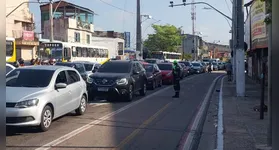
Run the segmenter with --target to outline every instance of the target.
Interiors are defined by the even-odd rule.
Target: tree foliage
[[[266,3],[266,14],[271,14],[265,18],[265,20],[266,24],[270,24],[272,20],[271,16],[272,10],[272,0],[260,0]]]
[[[155,32],[156,33],[148,35],[147,41],[146,39],[144,42],[144,46],[150,51],[163,51],[174,52],[177,50],[177,46],[180,46],[182,41],[181,32],[181,28],[178,28],[172,25],[154,25],[152,26]]]

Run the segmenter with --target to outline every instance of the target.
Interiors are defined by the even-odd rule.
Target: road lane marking
[[[167,103],[164,107],[163,107],[159,110],[153,115],[142,123],[141,125],[128,136],[123,140],[120,143],[117,147],[117,149],[122,149],[123,147],[124,146],[129,142],[142,130],[145,130],[143,129],[147,126],[154,120],[165,110],[169,107],[172,102]]]
[[[224,141],[223,132],[223,88],[224,78],[226,77],[223,77],[221,81],[219,96],[219,100],[218,113],[218,119],[217,134],[217,150],[223,150]]]
[[[189,130],[190,128],[189,132],[187,129],[185,136],[184,134],[182,141],[183,140],[181,145],[179,146],[179,150],[191,150],[191,147],[194,140],[195,135],[195,131],[198,129],[200,122],[205,110],[206,106],[210,99],[211,95],[212,92],[219,78],[223,76],[224,75],[219,75],[221,76],[216,77],[211,84],[207,93],[205,97],[200,106],[198,106],[198,111],[192,123],[190,123]]]
[[[58,145],[61,143],[62,143],[84,131],[108,119],[113,116],[122,112],[152,97],[172,88],[172,86],[168,86],[163,88],[162,89],[155,92],[142,98],[127,105],[121,108],[106,115],[83,126],[56,139],[34,150],[49,150],[49,149]],[[195,75],[180,82],[183,83],[194,78],[203,75],[201,74],[197,75]]]

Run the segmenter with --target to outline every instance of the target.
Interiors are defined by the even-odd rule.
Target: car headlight
[[[25,108],[34,106],[38,106],[37,105],[39,101],[39,99],[35,99],[37,98],[33,99],[26,100],[16,103],[15,107],[18,108]]]
[[[125,78],[120,79],[116,80],[116,83],[119,85],[124,85],[128,84],[128,80]]]
[[[93,83],[93,79],[91,77],[87,77],[87,83],[92,84]]]

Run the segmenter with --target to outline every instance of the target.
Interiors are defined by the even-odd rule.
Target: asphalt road
[[[156,150],[170,150],[177,149],[182,138],[191,123],[213,80],[221,74],[219,73],[207,73],[188,77],[181,82],[181,93],[179,99],[172,99],[174,92],[172,86],[164,86],[153,91],[149,91],[146,97],[138,97],[132,102],[107,103],[106,101],[96,101],[88,106],[87,113],[82,116],[77,116],[70,114],[60,118],[54,121],[50,130],[43,133],[34,128],[13,128],[7,127],[6,132],[6,149],[18,150],[21,149],[83,149],[111,149]]]

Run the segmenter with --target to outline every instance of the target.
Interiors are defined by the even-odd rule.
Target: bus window
[[[80,47],[76,47],[77,55],[77,57],[82,57],[82,48]]]
[[[77,57],[77,52],[75,47],[72,47],[72,57]]]
[[[89,49],[85,48],[82,48],[82,57],[88,57],[88,51],[87,50]]]
[[[14,45],[13,41],[6,41],[6,56],[12,56],[13,54],[13,45]]]
[[[68,60],[69,59],[71,58],[71,49],[69,48],[64,48],[64,59]]]
[[[88,50],[89,55],[88,53],[89,57],[94,57],[94,49],[90,48]]]
[[[105,57],[108,58],[108,49],[105,49]]]
[[[95,49],[95,57],[100,57],[99,53],[100,55],[99,49],[95,48],[94,51]]]
[[[103,49],[99,49],[99,55],[102,59],[104,57],[104,53]]]

